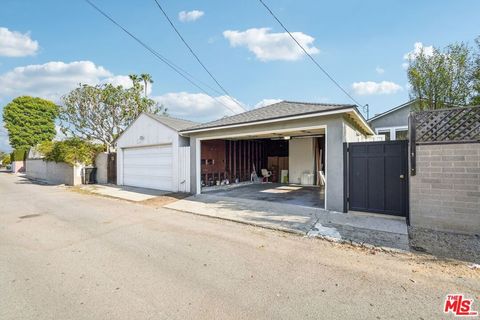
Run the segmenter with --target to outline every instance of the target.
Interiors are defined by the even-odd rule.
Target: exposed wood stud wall
[[[228,179],[233,183],[237,177],[241,181],[249,181],[251,172],[253,171],[253,165],[255,165],[256,172],[260,176],[260,170],[266,166],[265,154],[264,141],[258,140],[215,140],[211,141],[201,142],[206,143],[205,147],[201,146],[202,153],[201,157],[202,161],[201,170],[203,182],[208,185],[213,184],[218,180]],[[208,160],[213,160],[214,165],[209,163],[213,162]]]

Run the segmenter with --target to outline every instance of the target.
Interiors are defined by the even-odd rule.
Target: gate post
[[[409,131],[410,135],[409,144],[409,148],[410,168],[410,173],[411,177],[416,175],[416,121],[415,112],[411,112],[409,116],[408,123],[409,121]]]
[[[348,182],[349,184],[348,176],[349,172],[348,163],[348,143],[344,141],[343,146],[343,176],[344,174],[343,181],[344,200],[343,207],[343,212],[346,213],[348,212]]]

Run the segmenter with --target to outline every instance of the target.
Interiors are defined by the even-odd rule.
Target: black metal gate
[[[345,193],[346,209],[357,211],[363,211],[401,216],[407,216],[408,212],[408,141],[380,141],[378,142],[372,142],[346,143],[344,149],[346,153],[344,158],[345,162],[345,182],[346,188]]]

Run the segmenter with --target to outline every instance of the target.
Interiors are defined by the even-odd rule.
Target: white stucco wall
[[[301,138],[297,139],[291,139],[289,142],[289,183],[301,183],[301,178],[304,173],[308,173],[310,174],[314,173],[314,166],[315,162],[314,157],[314,143],[313,138]]]
[[[172,146],[172,191],[179,191],[179,184],[178,149],[180,141],[185,140],[179,136],[178,132],[149,117],[148,115],[142,114],[122,135],[116,142],[117,150],[117,185],[123,185],[123,154],[125,149],[145,146],[166,145],[168,144]]]
[[[51,184],[62,184],[74,186],[82,183],[81,175],[82,165],[79,165],[74,167],[62,162],[46,161],[42,159],[26,159],[26,176],[32,179],[41,180]]]

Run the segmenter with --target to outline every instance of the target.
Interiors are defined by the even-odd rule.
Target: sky
[[[171,116],[202,122],[241,112],[243,108],[250,109],[283,100],[329,103],[355,103],[318,69],[257,0],[230,1],[212,0],[158,0],[183,36],[210,71],[231,96],[227,97],[197,62],[175,33],[153,0],[91,0],[133,34],[170,61],[195,77],[194,81],[206,90],[209,96],[176,73],[82,0],[0,0],[0,110],[14,98],[21,95],[37,96],[61,103],[61,97],[81,83],[92,84],[111,83],[129,86],[128,74],[150,73],[154,80],[149,96],[167,107]],[[295,37],[329,74],[361,105],[368,104],[372,116],[408,101],[409,94],[405,63],[422,47],[426,50],[462,41],[471,43],[480,33],[479,15],[480,0],[448,0],[384,0],[366,1],[264,0]],[[0,128],[0,150],[9,151],[8,136],[2,124]]]

